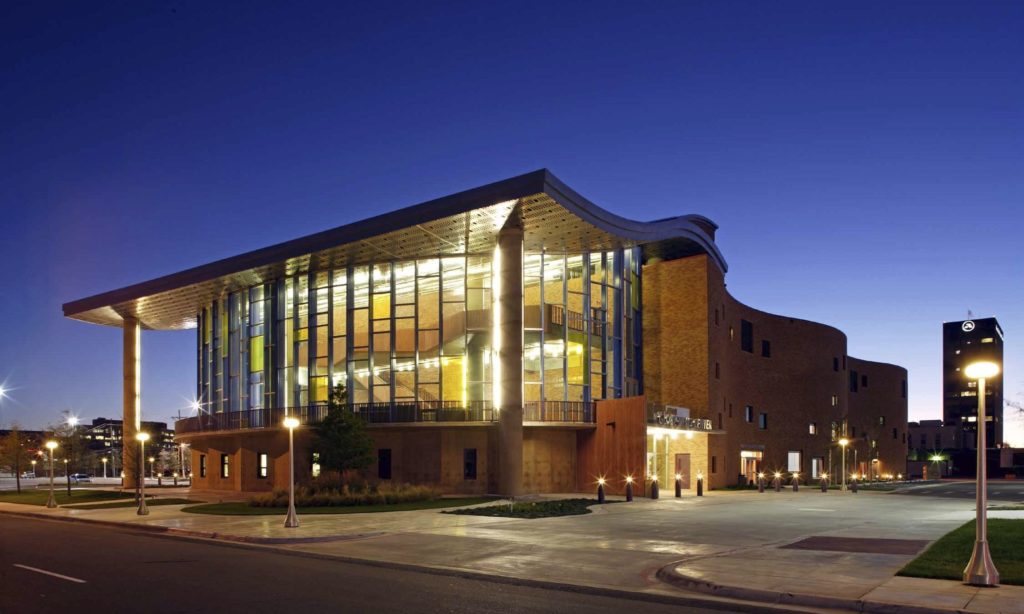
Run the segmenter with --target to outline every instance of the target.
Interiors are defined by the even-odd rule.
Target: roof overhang
[[[62,305],[65,317],[103,325],[122,327],[124,317],[137,317],[144,328],[166,330],[193,328],[200,308],[226,293],[296,273],[391,260],[400,260],[463,253],[491,253],[498,233],[515,206],[520,206],[524,228],[524,248],[528,251],[552,250],[583,251],[643,245],[646,258],[670,259],[705,253],[723,272],[728,268],[714,241],[715,224],[701,215],[688,215],[650,222],[640,222],[623,218],[592,204],[544,169],[356,222]]]

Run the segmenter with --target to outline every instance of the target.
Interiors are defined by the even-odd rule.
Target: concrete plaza
[[[699,592],[713,598],[742,599],[813,608],[907,611],[1024,612],[1024,587],[1007,586],[980,590],[951,581],[898,578],[894,574],[926,545],[974,516],[970,501],[931,497],[906,497],[883,493],[826,493],[807,488],[798,493],[711,492],[703,498],[644,500],[603,506],[584,516],[528,520],[444,514],[434,510],[388,513],[302,516],[299,529],[284,529],[282,516],[216,516],[182,513],[179,506],[152,506],[150,516],[138,517],[131,508],[100,510],[56,509],[0,504],[0,510],[117,523],[189,535],[243,541],[305,554],[562,584],[663,595]],[[991,517],[1024,517],[1024,512],[992,512]]]

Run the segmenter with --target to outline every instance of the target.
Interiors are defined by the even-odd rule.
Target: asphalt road
[[[16,612],[200,612],[296,612],[300,611],[385,612],[585,612],[589,613],[618,612],[682,613],[707,611],[706,607],[688,607],[514,585],[301,557],[210,543],[197,542],[76,523],[19,518],[0,514],[0,609],[4,614]]]
[[[898,490],[894,494],[913,496],[922,496],[967,499],[975,499],[975,483],[971,481],[957,481],[955,482],[943,482],[907,488]],[[997,480],[989,483],[987,489],[988,497],[991,502],[998,503],[1024,503],[1024,481]]]

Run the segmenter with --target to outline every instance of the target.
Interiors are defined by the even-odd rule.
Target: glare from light
[[[67,424],[72,427],[73,427],[77,426],[79,422],[79,418],[77,416],[71,415],[67,418]]]
[[[45,447],[51,451],[58,447],[58,443],[56,441],[50,440],[45,443]]]
[[[828,474],[826,473],[822,473],[821,476],[822,479],[828,479]]]
[[[289,416],[284,419],[283,424],[286,428],[291,429],[297,428],[301,424],[297,418]]]
[[[943,457],[940,455],[931,455],[930,460],[934,462],[939,462],[943,460]]]
[[[191,410],[198,413],[201,409],[201,405],[199,401],[197,400],[192,400],[191,403]]]
[[[757,475],[758,479],[764,479],[765,475],[765,473],[763,472],[759,472]]]
[[[842,438],[838,441],[839,445],[840,445],[844,447],[848,445],[850,443],[849,439],[845,438]]]
[[[150,435],[148,433],[144,432],[141,432],[137,433],[136,438],[138,441],[143,442],[147,441],[150,439]]]
[[[674,475],[676,480],[681,480],[682,475],[678,473]]]
[[[777,478],[781,478],[782,473],[777,471],[774,473],[774,477]]]
[[[965,373],[969,379],[986,379],[996,376],[1000,370],[999,365],[993,362],[985,361],[979,361],[966,366]]]
[[[599,477],[597,480],[597,484],[601,486],[605,485],[606,483],[606,479],[603,477]]]
[[[633,481],[633,476],[629,475],[625,477],[625,480],[627,484],[631,484]]]

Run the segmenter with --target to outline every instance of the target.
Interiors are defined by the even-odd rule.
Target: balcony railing
[[[351,412],[369,424],[453,422],[492,422],[496,420],[495,411],[489,402],[419,401],[420,402],[358,403],[352,405]],[[271,408],[201,415],[180,420],[175,423],[176,434],[280,427],[285,416],[289,415],[298,418],[302,425],[316,424],[327,416],[328,404],[315,404],[307,406],[288,408]]]
[[[556,422],[573,423],[594,424],[596,420],[595,403],[578,401],[539,401],[524,403],[523,422]]]
[[[351,408],[353,415],[360,417],[368,424],[452,423],[459,422],[490,423],[497,421],[498,414],[489,401],[481,401],[464,403],[456,401],[411,401],[386,403],[355,403]],[[316,424],[327,416],[328,404],[315,404],[307,406],[288,408],[271,408],[201,415],[180,420],[175,423],[176,434],[271,428],[279,428],[286,415],[296,417],[302,425]],[[544,401],[527,403],[524,408],[524,421],[537,422],[563,422],[591,424],[595,422],[594,402],[576,402]]]

